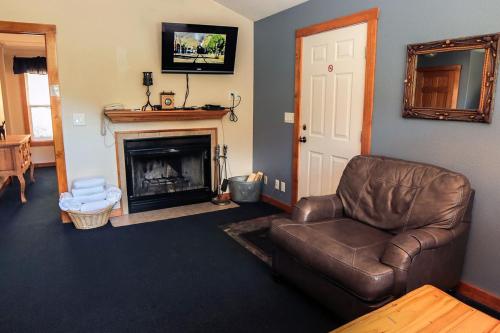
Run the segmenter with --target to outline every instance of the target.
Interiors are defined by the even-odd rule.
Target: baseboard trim
[[[285,211],[285,212],[290,213],[292,212],[292,206],[269,196],[264,194],[262,194],[261,197],[261,201],[262,201],[269,204],[274,206]]]
[[[112,217],[118,217],[123,215],[123,211],[122,208],[116,208],[118,209],[113,209],[110,215],[110,219]]]
[[[34,163],[35,168],[37,168],[52,167],[56,166],[56,163],[54,162],[43,162],[41,163]]]
[[[457,288],[457,292],[466,297],[473,300],[494,310],[500,312],[500,297],[490,293],[475,286],[464,282],[460,282]]]
[[[64,223],[72,223],[72,222],[69,216],[66,212],[62,211],[61,212],[60,216],[61,218],[61,222]]]

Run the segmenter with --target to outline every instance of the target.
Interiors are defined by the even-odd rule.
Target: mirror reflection
[[[432,108],[463,109],[478,109],[481,91],[483,66],[484,66],[485,53],[485,49],[473,49],[475,50],[455,51],[423,54],[417,55],[417,62],[415,88],[413,107]]]

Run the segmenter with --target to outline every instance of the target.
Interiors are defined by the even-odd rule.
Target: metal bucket
[[[262,180],[254,182],[247,182],[246,180],[249,176],[237,176],[229,178],[229,188],[231,196],[231,200],[242,203],[259,202],[260,198],[262,186]]]

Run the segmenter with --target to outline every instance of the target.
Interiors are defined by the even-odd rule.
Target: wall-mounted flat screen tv
[[[230,74],[234,73],[235,56],[236,50],[238,27],[202,25],[171,23],[162,23],[162,72],[167,73],[197,73],[220,74]]]

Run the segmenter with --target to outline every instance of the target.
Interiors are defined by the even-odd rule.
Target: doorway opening
[[[339,159],[335,156],[330,156],[329,166],[316,151],[310,150],[309,159],[301,161],[301,145],[311,142],[314,137],[325,137],[352,142],[359,145],[359,154],[369,154],[371,145],[371,128],[373,108],[377,28],[379,12],[379,8],[373,8],[365,11],[303,28],[296,31],[295,70],[295,117],[293,137],[292,176],[292,205],[298,201],[300,192],[318,192],[316,191],[302,191],[304,182],[300,183],[301,173],[324,171],[327,167],[332,170],[329,177],[339,179],[340,175],[335,172],[337,162],[347,162],[346,158]],[[357,74],[337,71],[337,66],[341,66],[342,57],[353,57],[355,48],[363,47],[362,61],[364,77],[356,91],[363,96],[363,103],[358,107],[361,111],[359,129],[361,138],[356,138],[350,131],[349,124],[350,114],[346,113],[328,116],[342,118],[336,123],[346,125],[338,127],[334,121],[321,114],[316,119],[312,119],[312,109],[329,110],[333,113],[332,109],[350,109],[354,89],[351,85]],[[356,46],[356,37],[347,37],[339,36],[329,52],[328,47],[328,38],[327,33],[352,28],[361,27],[365,30],[350,32],[357,36],[361,36],[363,43]],[[328,103],[327,91],[343,92],[345,98],[331,98]],[[327,90],[329,75],[335,76],[331,85],[336,88]],[[308,78],[304,74],[303,64],[310,65],[311,71],[307,72]],[[316,63],[320,64],[322,72],[316,73]],[[316,171],[309,167],[315,163],[317,164]],[[307,115],[300,113],[307,109]],[[336,129],[337,133],[332,132],[331,128]],[[317,183],[320,188],[324,182]],[[330,179],[329,184],[336,183]],[[330,133],[326,130],[330,125]],[[308,51],[307,58],[303,55]],[[303,94],[309,92],[309,97]],[[307,119],[307,124],[302,120]],[[321,37],[327,38],[321,41]]]
[[[5,114],[5,104],[9,113],[6,118],[10,121],[7,125],[7,134],[18,132],[31,135],[33,149],[39,149],[41,157],[47,160],[40,160],[40,166],[55,165],[57,175],[58,193],[67,192],[67,178],[62,127],[61,104],[59,89],[59,79],[56,46],[56,29],[55,25],[0,21],[0,35],[13,36],[13,40],[22,40],[30,52],[39,51],[42,44],[42,55],[24,54],[26,58],[44,57],[46,71],[37,73],[29,70],[21,74],[17,74],[19,93],[21,97],[20,101],[22,113],[14,112],[15,108],[11,108],[4,93],[2,97],[2,108]],[[69,221],[67,215],[63,214],[61,219],[65,222]],[[2,91],[5,91],[2,83]],[[4,60],[4,55],[0,54]],[[12,63],[12,68],[16,67]]]

